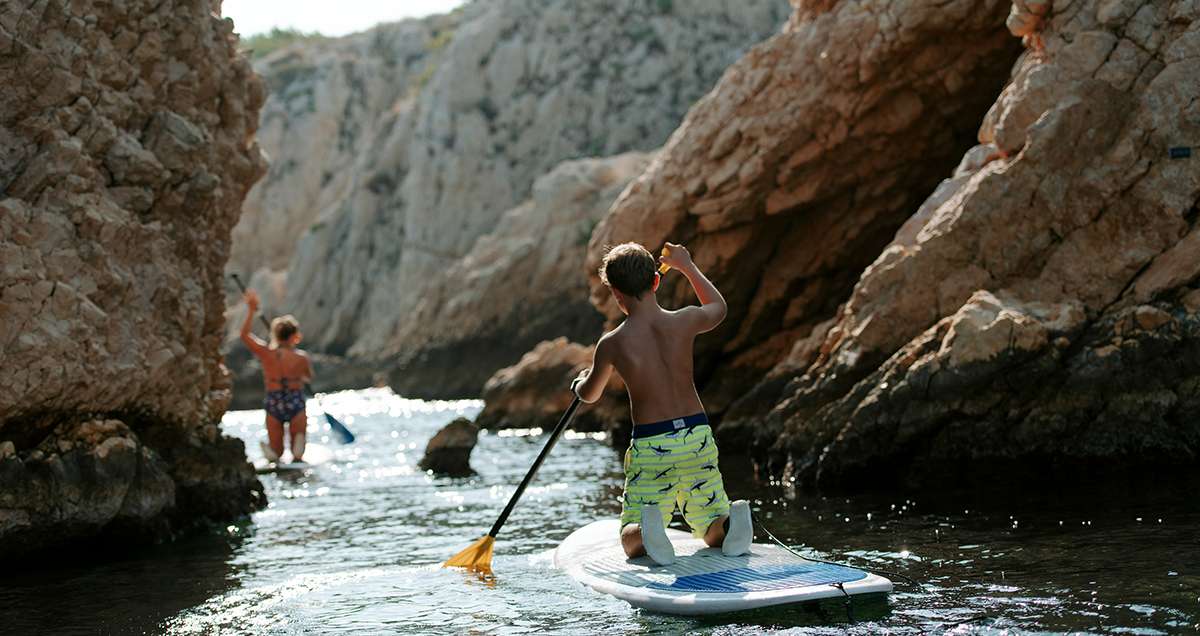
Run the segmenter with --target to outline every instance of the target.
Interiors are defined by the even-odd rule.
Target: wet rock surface
[[[448,476],[468,476],[475,473],[470,464],[470,455],[477,442],[479,427],[466,418],[459,418],[452,421],[436,433],[427,444],[424,455],[418,464],[421,469]]]
[[[230,400],[229,381],[218,354],[225,302],[220,280],[242,199],[266,166],[252,138],[264,92],[237,47],[231,21],[219,19],[220,4],[209,0],[136,2],[6,3],[0,9],[0,120],[0,515],[0,556],[9,557],[99,536],[118,541],[157,540],[205,519],[230,519],[263,505],[261,490],[239,442],[221,435],[216,425]]]

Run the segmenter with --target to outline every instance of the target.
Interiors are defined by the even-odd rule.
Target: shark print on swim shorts
[[[712,522],[729,513],[729,504],[719,469],[717,446],[709,425],[698,425],[687,429],[683,434],[667,433],[633,440],[625,455],[624,463],[626,478],[621,519],[621,527],[631,523],[640,523],[642,506],[654,504],[658,506],[663,516],[664,524],[668,523],[676,508],[680,509],[686,522],[695,536],[702,537]]]

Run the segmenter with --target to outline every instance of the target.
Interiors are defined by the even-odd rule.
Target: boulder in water
[[[427,444],[424,456],[418,466],[423,470],[428,470],[438,474],[450,476],[468,476],[474,474],[469,462],[471,452],[476,444],[480,428],[466,418],[457,418],[437,432]]]
[[[516,364],[496,372],[484,387],[485,406],[476,419],[476,423],[487,429],[552,427],[570,404],[574,396],[569,390],[571,380],[591,364],[594,348],[569,341],[564,337],[539,343]],[[600,400],[579,410],[570,427],[575,430],[591,432],[604,431],[627,444],[628,438],[614,434],[628,429],[629,413],[624,385],[617,374],[613,374]]]

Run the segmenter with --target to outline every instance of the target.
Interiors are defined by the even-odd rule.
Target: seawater
[[[723,457],[722,467],[731,498],[750,498],[759,517],[778,537],[808,555],[892,574],[898,588],[891,596],[699,619],[653,615],[578,586],[552,566],[552,550],[573,528],[619,513],[620,457],[602,436],[570,433],[556,447],[502,531],[496,546],[493,582],[437,565],[485,534],[546,439],[541,429],[483,434],[472,456],[475,478],[435,478],[416,467],[428,439],[453,417],[474,417],[481,402],[407,400],[381,389],[328,394],[320,402],[359,435],[356,444],[338,447],[311,401],[310,442],[330,447],[331,459],[303,473],[261,476],[271,505],[250,518],[163,546],[0,573],[0,634],[679,634],[1074,633],[1163,634],[1200,631],[1200,484],[1173,482],[1088,491],[1047,488],[998,496],[887,495],[825,496],[800,492],[783,483],[758,483],[741,460]],[[252,459],[265,436],[262,411],[239,411],[223,418],[224,432],[242,438]]]

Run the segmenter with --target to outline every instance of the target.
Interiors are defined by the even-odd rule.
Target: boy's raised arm
[[[571,388],[584,403],[594,403],[600,398],[614,367],[612,363],[612,343],[602,337],[596,346],[591,367],[582,371],[572,383]]]
[[[259,299],[256,293],[252,290],[247,290],[244,295],[247,307],[247,312],[242,326],[240,332],[241,339],[254,354],[258,355],[262,352],[267,350],[267,343],[255,336],[252,332],[252,324],[259,305]]]
[[[681,245],[666,243],[667,253],[659,258],[660,262],[680,271],[688,279],[702,306],[683,308],[679,313],[687,318],[698,333],[707,332],[719,325],[727,315],[727,304],[720,292],[704,274],[695,265],[687,249]]]

